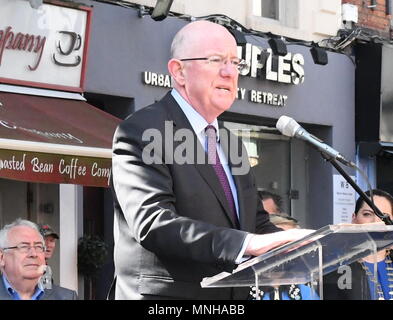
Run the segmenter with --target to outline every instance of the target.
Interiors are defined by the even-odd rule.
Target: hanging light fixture
[[[283,40],[276,38],[272,38],[268,40],[268,42],[272,50],[275,55],[283,56],[287,55],[287,47]]]
[[[314,44],[310,50],[313,60],[315,64],[324,65],[328,64],[328,56],[326,50]]]
[[[43,0],[28,0],[30,4],[30,5],[33,9],[37,9],[43,4]]]
[[[151,18],[156,21],[160,21],[165,19],[167,16],[170,10],[173,0],[157,0],[156,4],[153,11],[151,15]]]
[[[230,28],[228,28],[228,31],[232,34],[236,41],[236,42],[239,46],[243,46],[247,44],[247,41],[245,37],[244,33],[236,29]]]

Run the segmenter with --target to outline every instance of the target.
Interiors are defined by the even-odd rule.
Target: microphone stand
[[[387,225],[393,225],[393,222],[389,215],[384,215],[375,205],[370,199],[360,188],[352,179],[342,168],[334,158],[330,156],[323,152],[321,152],[322,157],[326,160],[330,162],[345,179],[354,189],[359,195],[373,210],[376,215]]]

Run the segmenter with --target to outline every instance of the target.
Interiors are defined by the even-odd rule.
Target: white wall
[[[337,31],[341,26],[341,0],[281,0],[281,5],[282,13],[279,21],[258,17],[253,14],[253,1],[260,1],[258,0],[200,0],[196,1],[174,0],[170,11],[190,15],[196,17],[212,14],[223,14],[228,16],[237,21],[248,28],[260,31],[272,33],[302,40],[313,41],[318,41],[336,35]],[[127,2],[140,4],[152,7],[156,5],[156,0],[135,0]]]
[[[82,231],[83,223],[83,187],[81,186],[68,184],[60,184],[60,240],[60,286],[62,286],[77,291],[80,299],[82,297],[81,290],[78,291],[77,251],[78,241]]]

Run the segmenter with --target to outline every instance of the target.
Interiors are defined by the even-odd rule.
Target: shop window
[[[303,0],[250,0],[251,14],[247,19],[249,22],[251,28],[265,32],[270,31],[275,34],[281,34],[286,29],[281,29],[280,27],[295,29],[290,32],[298,32],[295,30],[299,29],[299,21],[301,14],[300,5]]]
[[[290,201],[291,187],[291,183],[290,144],[290,140],[286,137],[278,133],[275,128],[236,123],[232,122],[223,122],[223,125],[235,134],[242,138],[243,143],[247,150],[249,157],[251,168],[255,176],[258,190],[264,190],[269,191],[278,195],[283,199],[282,208],[286,213],[291,214],[291,205]]]
[[[280,0],[254,0],[253,3],[253,9],[254,15],[272,19],[277,20],[279,20],[279,10]]]

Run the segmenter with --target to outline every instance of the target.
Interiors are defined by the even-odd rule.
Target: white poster
[[[346,223],[351,223],[352,217],[355,207],[355,202],[356,198],[355,195],[355,191],[349,183],[340,175],[333,175],[333,213],[333,224]],[[353,181],[356,178],[352,176]]]
[[[16,0],[0,0],[0,78],[7,80],[11,83],[32,85],[42,87],[56,88],[74,91],[82,86],[82,76],[85,60],[87,32],[88,11],[45,3],[37,9],[33,9],[28,1]]]

